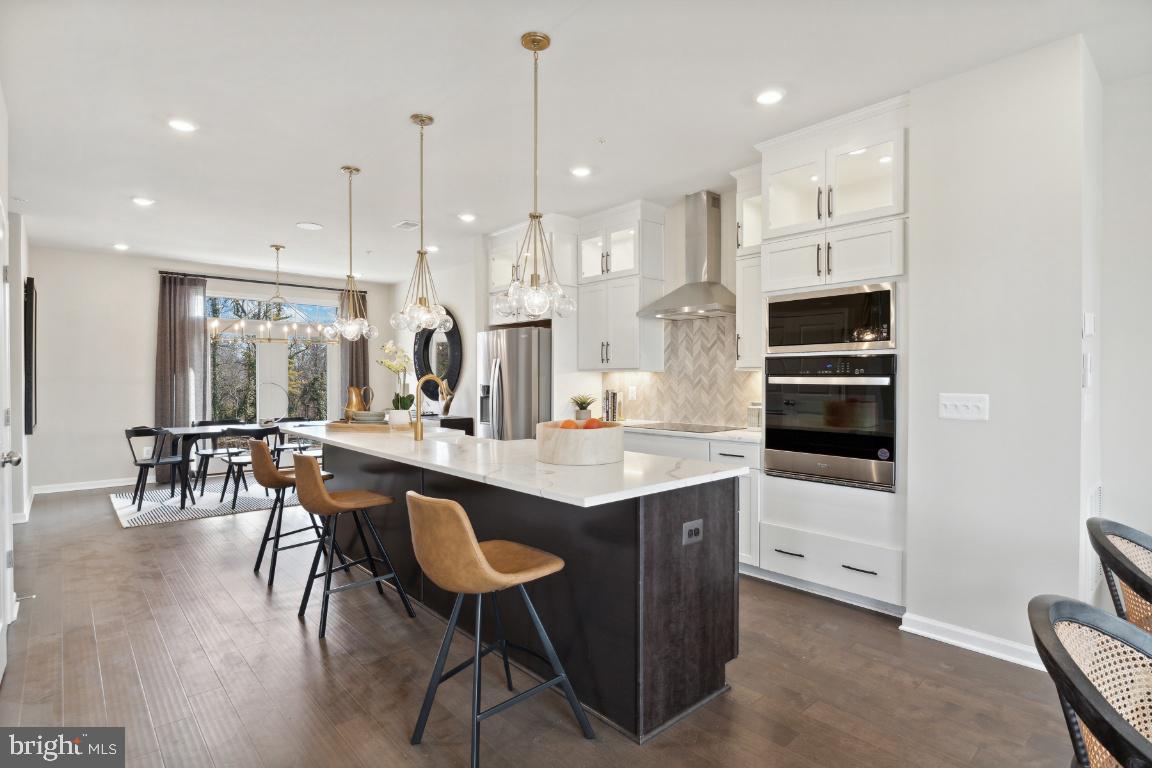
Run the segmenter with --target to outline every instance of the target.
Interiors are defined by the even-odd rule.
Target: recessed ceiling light
[[[173,118],[168,121],[169,127],[178,132],[185,133],[191,133],[198,130],[198,126],[194,123],[188,120],[180,118]]]
[[[435,253],[440,250],[438,246],[434,245],[428,245],[425,250],[429,253]]]
[[[116,250],[121,251],[125,251],[129,249],[130,245],[123,243],[115,243],[112,247]]]
[[[313,222],[306,221],[296,222],[296,227],[304,230],[313,231],[318,231],[323,229],[323,225]]]
[[[578,166],[570,168],[570,173],[574,176],[580,178],[586,177],[590,175],[591,169],[585,166]]]
[[[356,279],[361,279],[364,275],[360,272],[354,272],[352,276]]]
[[[770,89],[764,91],[757,95],[756,102],[762,105],[771,105],[779,103],[784,97],[785,93],[782,89]]]
[[[814,182],[818,182],[820,180],[819,179],[818,175],[813,175],[810,177],[810,181]]]
[[[419,228],[419,222],[415,220],[404,219],[394,224],[392,227],[402,231],[412,231]]]
[[[889,163],[893,160],[891,156],[883,156],[881,157],[880,157],[878,162],[883,163]]]
[[[471,213],[466,212],[458,214],[458,219],[465,223],[470,223],[475,221],[476,217],[475,215]]]
[[[155,200],[149,198],[143,197],[133,197],[132,200],[133,203],[140,207],[148,207],[152,206],[155,202]]]

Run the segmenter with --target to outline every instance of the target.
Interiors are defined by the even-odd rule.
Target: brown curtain
[[[155,425],[159,427],[191,426],[192,421],[207,418],[207,330],[205,314],[205,296],[206,280],[202,278],[161,274],[158,320],[155,386]],[[157,471],[157,479],[162,482],[167,480],[167,471]]]
[[[341,356],[341,403],[347,405],[347,392],[349,386],[364,387],[369,386],[369,343],[374,343],[362,338],[352,341],[341,338],[340,344]],[[373,402],[372,406],[373,410],[380,410],[386,406]],[[366,293],[360,291],[362,306],[366,306]],[[333,419],[343,419],[343,413],[328,415]]]

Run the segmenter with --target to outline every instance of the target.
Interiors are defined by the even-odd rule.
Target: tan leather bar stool
[[[457,594],[411,741],[415,745],[421,742],[438,686],[453,675],[471,665],[473,670],[471,737],[471,767],[479,766],[479,729],[481,721],[556,685],[561,686],[585,737],[592,739],[595,735],[529,596],[523,584],[563,570],[565,561],[547,552],[506,540],[478,541],[464,509],[456,501],[431,498],[409,491],[407,498],[414,550],[424,574],[441,588]],[[481,629],[483,596],[492,593],[492,607],[496,608],[496,592],[513,587],[518,590],[543,647],[545,660],[551,665],[554,674],[552,678],[485,710],[481,709],[481,659],[494,648],[482,646]],[[476,595],[474,656],[447,673],[443,671],[465,595]],[[495,615],[500,649],[505,655],[505,673],[508,677],[506,649],[509,644],[504,638],[499,613],[496,609]],[[521,648],[534,655],[540,655],[526,648]]]
[[[276,460],[269,445],[263,440],[251,439],[248,445],[251,457],[251,464],[254,478],[263,488],[274,490],[274,498],[254,568],[254,572],[259,572],[269,542],[273,543],[267,586],[272,587],[274,583],[278,552],[319,542],[322,537],[322,530],[314,515],[308,513],[312,525],[282,533],[283,513],[286,495],[290,490],[295,488],[295,472],[282,470],[276,466]],[[281,536],[288,536],[306,532],[314,533],[316,538],[281,546]],[[346,572],[350,574],[347,559],[337,545],[336,554],[344,565]],[[330,472],[322,472],[321,479],[326,481],[334,477]]]
[[[415,616],[407,595],[390,560],[377,531],[366,510],[373,507],[390,505],[395,502],[391,497],[364,490],[346,490],[329,493],[326,489],[319,465],[315,457],[296,453],[293,457],[298,500],[305,510],[323,520],[323,528],[305,588],[298,615],[302,618],[305,614],[314,579],[324,576],[324,587],[319,632],[321,640],[325,635],[329,597],[334,593],[375,583],[380,594],[385,594],[381,582],[392,579],[409,617]],[[339,516],[345,513],[351,513],[364,554],[362,558],[334,567],[333,561],[338,550],[335,539]],[[372,573],[372,578],[355,581],[333,588],[330,583],[334,570],[367,563]],[[380,558],[373,555],[364,533],[366,525],[380,553]],[[325,557],[325,568],[321,573],[316,572],[322,553]],[[381,563],[388,571],[385,575],[378,572],[377,563]]]

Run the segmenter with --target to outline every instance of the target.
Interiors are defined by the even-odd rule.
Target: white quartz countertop
[[[325,426],[281,428],[287,433],[304,437],[321,443],[474,481],[582,507],[589,507],[748,474],[747,467],[625,451],[624,461],[606,465],[586,466],[553,465],[536,461],[536,440],[502,441],[466,436],[459,430],[425,428],[425,441],[415,442],[410,432],[359,432],[329,429]]]
[[[759,429],[735,429],[717,432],[709,432],[705,433],[643,428],[637,425],[654,422],[642,420],[627,420],[620,422],[626,431],[641,434],[648,434],[694,439],[757,443],[761,443],[761,434]]]

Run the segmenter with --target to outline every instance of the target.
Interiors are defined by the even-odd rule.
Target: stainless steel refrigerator
[[[478,332],[477,355],[478,436],[505,440],[534,438],[537,423],[551,419],[552,393],[552,344],[550,328],[519,327]]]

